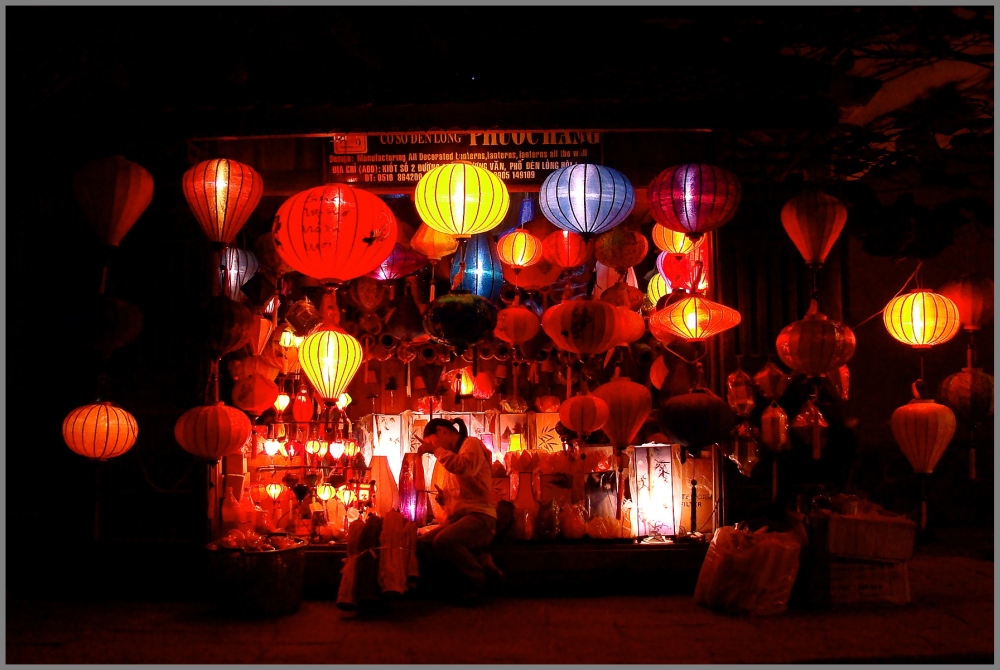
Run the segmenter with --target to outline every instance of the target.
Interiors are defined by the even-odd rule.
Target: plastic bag
[[[770,615],[785,612],[797,576],[802,545],[794,532],[768,533],[764,527],[753,533],[728,526],[716,530],[701,568],[694,595],[697,604],[735,614]]]

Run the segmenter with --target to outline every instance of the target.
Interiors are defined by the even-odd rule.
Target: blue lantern
[[[456,287],[461,290],[465,290],[495,303],[499,300],[503,284],[503,273],[500,258],[491,234],[487,233],[481,233],[470,237],[466,245],[464,257],[466,266],[463,281]],[[459,271],[460,259],[457,253],[452,261],[451,274],[452,282]]]
[[[586,239],[609,230],[619,224],[631,213],[635,203],[634,188],[624,174],[611,168],[592,164],[577,164],[558,169],[550,174],[542,183],[539,194],[539,206],[545,218],[561,229],[580,234]]]

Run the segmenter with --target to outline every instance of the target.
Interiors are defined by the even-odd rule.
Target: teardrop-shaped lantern
[[[661,389],[669,373],[669,369],[667,367],[663,356],[658,356],[654,361],[650,367],[649,374],[650,383],[657,389]]]
[[[593,395],[605,401],[609,409],[609,418],[603,429],[616,449],[626,449],[646,420],[652,407],[652,395],[644,385],[633,382],[623,377],[617,377],[593,390]]]
[[[690,393],[673,396],[664,402],[660,411],[660,428],[670,437],[688,449],[693,455],[697,455],[706,447],[724,440],[735,423],[735,416],[727,403],[706,388],[695,388]]]
[[[512,267],[516,270],[530,266],[541,260],[542,256],[542,245],[539,239],[526,230],[519,229],[502,236],[497,243],[497,251],[501,262]]]
[[[559,408],[560,422],[567,428],[575,432],[583,438],[600,429],[605,425],[609,417],[609,407],[603,399],[593,395],[579,395],[570,398],[563,402]]]
[[[254,254],[248,251],[234,247],[228,247],[220,257],[219,280],[223,295],[234,300],[239,300],[242,295],[241,288],[258,270],[259,264]]]
[[[522,344],[535,337],[541,327],[541,321],[534,312],[519,304],[515,304],[498,312],[496,326],[493,334],[499,339],[514,345]]]
[[[994,412],[994,378],[979,368],[963,368],[960,372],[952,374],[942,381],[938,395],[938,401],[953,411],[958,420],[971,427],[988,419]]]
[[[992,278],[982,273],[968,273],[946,283],[937,293],[953,301],[957,306],[961,323],[967,331],[975,331],[980,329],[983,325],[992,321],[994,308],[994,283]]]
[[[885,326],[892,337],[917,349],[926,349],[945,342],[953,338],[960,328],[960,320],[957,306],[950,299],[926,289],[915,289],[909,293],[899,296],[890,301],[884,310],[883,315]]]
[[[299,348],[299,363],[316,392],[328,403],[334,403],[344,391],[353,379],[363,359],[362,347],[358,340],[337,326],[327,324],[306,337]]]
[[[101,402],[75,408],[65,418],[62,425],[62,434],[65,442],[72,451],[85,457],[103,461],[124,454],[134,445],[138,434],[138,427],[134,416],[109,402]]]
[[[784,327],[776,339],[776,348],[780,359],[793,370],[814,377],[822,376],[829,370],[845,364],[853,355],[856,343],[855,336],[849,327],[842,323],[830,320],[818,310],[817,300],[812,300],[805,318]]]
[[[503,285],[503,273],[501,260],[490,234],[473,235],[466,243],[464,255],[465,268],[463,277],[457,288],[474,294],[495,303],[499,300]],[[452,261],[451,274],[453,282],[460,271],[462,260],[457,253]]]
[[[951,409],[934,401],[915,398],[905,405],[896,409],[891,418],[891,427],[894,438],[911,464],[916,473],[930,474],[953,437],[956,426],[955,416]]]
[[[466,238],[492,230],[505,218],[509,205],[509,196],[507,188],[497,176],[488,170],[468,163],[453,163],[436,167],[426,173],[417,183],[414,195],[414,203],[421,220],[435,230],[459,238]]]
[[[685,233],[693,240],[720,227],[732,219],[736,212],[741,198],[741,186],[735,175],[722,168],[705,164],[690,163],[667,168],[654,178],[647,191],[650,212],[656,222],[672,230]]]
[[[631,213],[635,203],[634,188],[625,175],[618,171],[604,166],[591,164],[576,164],[555,170],[542,183],[539,193],[539,207],[545,218],[561,229],[580,234],[586,239],[611,229],[623,221]]]
[[[263,182],[260,175],[251,167],[237,161],[226,159],[212,159],[199,163],[185,172],[182,179],[184,195],[193,214],[210,241],[222,245],[229,245],[247,221],[263,195]]]
[[[579,234],[565,230],[558,230],[551,233],[544,238],[542,244],[544,259],[556,266],[562,268],[572,268],[580,266],[589,259],[591,252],[591,246]]]
[[[846,207],[836,198],[814,189],[790,199],[783,207],[780,216],[784,228],[808,266],[812,268],[819,268],[823,264],[845,225],[848,213]]]
[[[116,247],[149,205],[153,195],[153,180],[151,174],[139,164],[129,161],[122,156],[112,156],[90,162],[81,167],[73,176],[73,193],[84,214],[101,241],[108,245]]]
[[[184,413],[176,422],[174,430],[175,439],[182,448],[195,455],[213,461],[217,461],[224,456],[239,453],[253,432],[250,420],[242,411],[219,402],[211,405],[195,407]]]
[[[455,252],[458,247],[458,240],[451,235],[441,232],[430,227],[425,223],[421,223],[409,242],[412,249],[426,256],[431,262],[435,262]]]
[[[650,317],[651,321],[655,321],[666,330],[685,340],[694,341],[701,341],[734,327],[740,323],[741,317],[739,311],[706,299],[696,294],[682,299],[659,310]]]
[[[617,317],[614,306],[602,301],[584,297],[570,300],[566,300],[546,310],[542,318],[542,328],[559,349],[579,354],[595,354],[605,352],[614,345],[615,331]]]
[[[685,233],[672,230],[658,223],[653,225],[652,234],[652,238],[655,246],[661,251],[676,256],[682,256],[690,252],[701,241],[689,238]]]
[[[649,246],[646,237],[636,230],[626,227],[617,227],[598,236],[594,242],[595,256],[599,262],[624,274],[628,269],[641,263],[647,254]]]
[[[491,302],[477,295],[462,291],[456,291],[450,294],[439,297],[428,306],[423,318],[424,330],[436,341],[453,346],[460,353],[483,340],[494,331],[497,321],[497,309]]]

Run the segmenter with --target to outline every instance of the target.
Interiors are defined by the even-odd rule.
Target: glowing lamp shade
[[[346,409],[346,407],[350,405],[352,401],[352,397],[346,392],[340,394],[337,399],[336,404],[337,408],[342,411]]]
[[[325,502],[333,498],[337,490],[331,484],[325,483],[321,483],[316,485],[316,497]]]
[[[516,269],[527,267],[537,263],[542,257],[542,243],[538,238],[526,230],[518,229],[501,237],[498,241],[497,246],[498,255],[502,263],[509,265]]]
[[[652,180],[647,193],[651,214],[656,222],[669,229],[686,234],[695,240],[705,233],[720,227],[733,218],[740,202],[741,186],[735,175],[725,169],[710,165],[692,163],[669,167]]]
[[[307,454],[315,455],[319,454],[321,450],[325,452],[328,447],[324,440],[312,439],[305,442],[304,449]]]
[[[270,498],[275,502],[281,496],[285,489],[284,485],[277,483],[270,483],[265,487],[265,491]]]
[[[452,236],[441,232],[430,227],[425,223],[421,223],[417,230],[411,238],[410,243],[412,249],[422,254],[432,261],[437,261],[455,252],[458,246],[458,241]]]
[[[783,227],[807,264],[814,268],[821,267],[845,225],[847,218],[847,208],[836,198],[819,191],[809,191],[793,198],[783,206],[780,216]]]
[[[525,440],[523,435],[518,433],[514,433],[509,436],[509,452],[519,452],[525,450]]]
[[[230,246],[222,255],[219,271],[220,275],[220,286],[224,296],[238,301],[241,295],[241,288],[259,270],[259,263],[252,252]]]
[[[665,307],[652,315],[649,321],[654,322],[668,332],[688,341],[701,341],[734,327],[740,323],[741,317],[738,311],[721,304],[706,299],[696,294]]]
[[[475,389],[475,382],[470,367],[465,367],[455,371],[454,381],[452,387],[457,396],[472,396]]]
[[[89,222],[104,244],[116,247],[149,205],[153,195],[153,180],[151,174],[143,167],[120,156],[114,156],[87,163],[74,174],[72,187],[74,195]]]
[[[514,345],[521,344],[535,337],[541,327],[541,322],[538,316],[532,311],[520,304],[516,304],[498,311],[496,326],[493,333],[497,338]]]
[[[285,411],[290,403],[290,396],[285,393],[280,393],[277,397],[274,402],[274,406],[276,410],[279,414]]]
[[[672,289],[670,284],[661,274],[657,273],[651,278],[647,287],[647,291],[646,295],[651,305],[655,307],[658,302],[663,296],[671,293]]]
[[[103,402],[80,407],[69,413],[64,420],[62,430],[64,441],[71,450],[88,458],[103,460],[124,454],[134,445],[138,432],[137,422],[132,415],[108,402]]]
[[[652,230],[652,237],[654,244],[660,251],[675,255],[684,255],[691,251],[698,242],[694,241],[684,233],[672,230],[660,224],[655,224]]]
[[[958,308],[952,300],[926,289],[917,289],[909,293],[895,298],[888,303],[883,312],[884,323],[890,335],[899,341],[918,349],[922,349],[946,342],[956,335],[960,327],[960,318]]]
[[[246,413],[220,402],[214,404],[192,408],[183,414],[174,425],[174,436],[179,445],[187,451],[197,456],[213,461],[217,461],[224,456],[239,453],[254,431]]]
[[[562,268],[572,268],[581,265],[589,259],[591,249],[587,242],[578,234],[565,230],[558,230],[549,234],[543,239],[542,246],[543,258],[555,266]]]
[[[505,218],[509,205],[509,195],[506,187],[498,177],[488,170],[467,163],[453,163],[435,168],[427,172],[417,183],[414,199],[417,211],[422,221],[434,230],[459,238],[467,238],[493,229]]]
[[[990,322],[993,318],[994,288],[994,282],[988,275],[981,273],[969,273],[948,282],[939,289],[939,293],[955,303],[959,311],[960,320],[964,328],[969,331],[979,330],[983,324]]]
[[[299,361],[303,370],[316,391],[326,401],[335,402],[344,391],[354,377],[363,359],[362,347],[357,339],[337,327],[329,327],[313,333],[305,338],[299,350]]]
[[[608,302],[590,299],[572,299],[561,302],[547,309],[542,315],[542,328],[553,341],[558,349],[579,354],[592,354],[603,353],[614,346],[618,319],[616,308]]]
[[[499,301],[503,285],[503,271],[500,257],[490,235],[484,234],[471,237],[466,244],[464,255],[464,260],[466,265],[463,277],[458,288],[464,290],[493,302]],[[460,270],[461,259],[457,253],[452,260],[451,277],[453,282]]]
[[[956,427],[956,417],[950,408],[932,401],[918,398],[895,410],[890,421],[893,436],[911,464],[916,473],[930,474],[954,435]]]
[[[280,440],[271,438],[265,440],[263,446],[265,453],[268,457],[273,457],[282,451],[282,444]]]
[[[561,229],[580,234],[586,239],[611,229],[623,221],[631,213],[635,203],[635,192],[633,186],[624,174],[611,168],[590,164],[577,164],[558,169],[550,174],[542,183],[539,194],[539,207],[544,217]]]
[[[199,163],[184,173],[182,180],[183,193],[193,214],[210,241],[224,245],[230,244],[251,215],[263,195],[263,182],[260,175],[250,166],[228,159],[213,159]]]

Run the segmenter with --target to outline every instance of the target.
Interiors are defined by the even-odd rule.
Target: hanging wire
[[[905,291],[911,280],[918,276],[918,273],[922,266],[924,261],[920,261],[914,271],[907,279],[903,286],[897,291],[895,295],[890,298],[890,301],[900,295]],[[878,311],[857,324],[851,327],[851,330],[855,330],[869,321],[883,313],[885,308],[884,307]],[[919,289],[919,283],[917,285]]]

